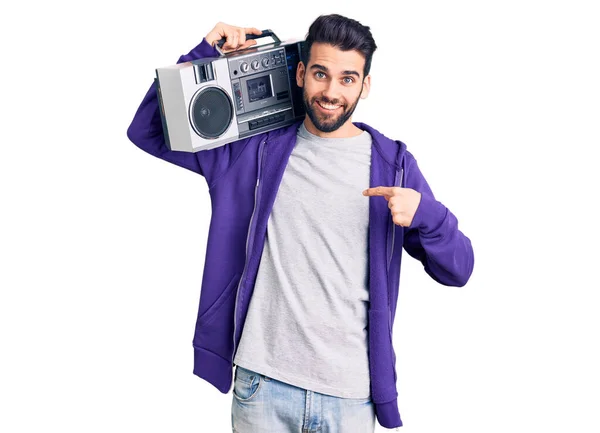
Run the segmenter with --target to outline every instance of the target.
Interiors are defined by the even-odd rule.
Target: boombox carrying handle
[[[279,37],[270,29],[262,30],[262,32],[260,35],[252,34],[246,34],[246,39],[257,39],[265,37],[272,37],[276,43],[280,43],[281,41]],[[215,45],[215,46],[221,55],[226,54],[221,50],[226,41],[226,38],[220,38]]]

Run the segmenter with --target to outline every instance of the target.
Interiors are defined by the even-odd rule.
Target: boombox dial
[[[258,54],[254,53],[250,53],[243,55],[243,58],[239,58],[239,55],[234,55],[228,60],[231,67],[230,70],[230,78],[233,80],[239,77],[238,72],[245,76],[248,74],[253,74],[264,71],[265,72],[279,68],[286,65],[286,57],[285,50],[281,48],[278,48],[274,50]]]

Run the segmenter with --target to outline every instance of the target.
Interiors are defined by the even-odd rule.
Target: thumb
[[[247,40],[243,45],[238,48],[239,49],[249,48],[248,47],[258,44],[256,40]]]

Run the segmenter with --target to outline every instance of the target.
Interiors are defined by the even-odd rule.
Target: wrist
[[[216,42],[220,39],[219,36],[220,35],[214,35],[213,33],[209,33],[205,38],[208,43],[212,46],[214,47]]]
[[[427,234],[439,227],[445,218],[447,210],[445,206],[429,195],[421,193],[421,198],[410,225],[409,228],[417,228],[423,233]]]

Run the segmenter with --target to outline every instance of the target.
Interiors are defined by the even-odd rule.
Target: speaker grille
[[[191,122],[196,132],[202,137],[208,139],[213,139],[219,137],[226,132],[233,119],[233,112],[231,100],[225,91],[217,87],[208,87],[199,91],[193,99],[190,109]]]

